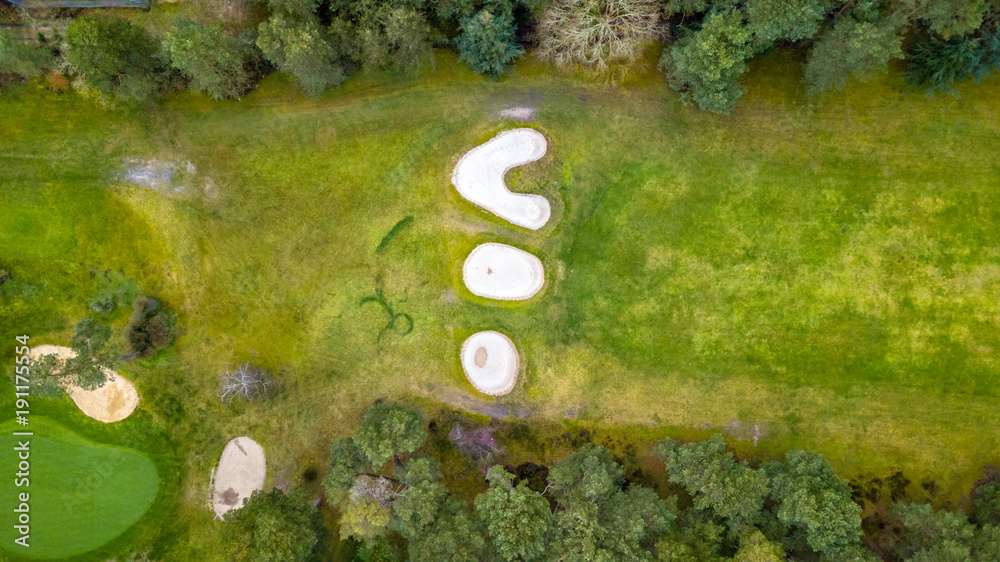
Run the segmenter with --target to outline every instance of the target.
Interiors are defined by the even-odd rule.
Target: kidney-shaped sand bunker
[[[452,182],[460,194],[469,201],[516,225],[535,230],[545,225],[550,217],[551,211],[549,201],[540,195],[512,193],[506,186],[503,178],[507,170],[538,160],[545,155],[547,147],[546,139],[541,133],[529,128],[520,128],[503,132],[485,143],[472,149],[461,158],[453,171]]]

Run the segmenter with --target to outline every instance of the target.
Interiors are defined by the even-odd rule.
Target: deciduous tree
[[[556,0],[546,9],[539,26],[540,45],[538,51],[539,56],[563,68],[578,68],[597,73],[605,73],[615,63],[631,64],[641,55],[646,46],[661,36],[665,30],[660,14],[660,7],[655,0]]]
[[[745,5],[748,30],[753,34],[759,45],[766,45],[779,40],[796,41],[813,38],[816,34],[825,15],[829,3],[821,0],[746,0]]]
[[[111,329],[87,316],[74,327],[75,332],[70,344],[75,356],[63,360],[54,355],[47,355],[32,364],[33,377],[37,384],[37,390],[40,395],[53,397],[61,394],[64,387],[70,385],[79,387],[85,390],[94,390],[103,386],[107,381],[107,369],[111,368],[120,352],[111,341]]]
[[[842,549],[857,545],[862,535],[861,524],[861,507],[851,499],[851,490],[846,481],[840,479],[822,456],[802,451],[789,451],[786,456],[788,465],[773,463],[767,465],[774,491],[773,498],[778,504],[777,518],[784,523],[805,530],[807,544],[817,552],[832,556]]]
[[[878,72],[884,72],[889,61],[903,56],[901,47],[900,22],[893,18],[883,18],[874,22],[857,20],[852,17],[842,17],[828,30],[820,35],[809,54],[805,69],[805,77],[809,91],[813,93],[833,88],[842,90],[850,78],[864,82]]]
[[[257,490],[247,499],[242,507],[228,513],[223,528],[223,539],[229,560],[237,561],[270,562],[285,562],[295,560],[304,560],[312,550],[317,537],[316,530],[321,523],[317,510],[299,488],[286,495],[276,487],[269,492]]]
[[[31,78],[37,75],[41,70],[49,67],[53,61],[51,50],[28,43],[16,40],[7,30],[0,29],[0,75],[7,74],[14,75],[24,78]]]
[[[406,71],[414,69],[431,56],[430,29],[422,10],[424,2],[420,0],[388,0],[380,1],[364,0],[360,1],[336,0],[330,4],[335,17],[331,26],[334,35],[341,38],[349,47],[350,56],[363,67],[375,69],[392,69]]]
[[[710,440],[694,442],[683,445],[669,439],[660,441],[653,453],[664,459],[671,481],[682,485],[694,498],[694,504],[697,509],[710,509],[717,515],[728,520],[731,527],[740,532],[743,526],[753,524],[763,508],[764,500],[770,490],[767,475],[735,460],[730,452],[725,451],[725,444],[721,436],[716,434]]]
[[[713,13],[708,16],[700,30],[686,32],[671,46],[665,50],[660,60],[660,68],[666,73],[668,84],[681,93],[681,99],[686,104],[697,104],[700,108],[719,113],[728,113],[744,91],[739,81],[746,68],[746,63],[752,51],[751,44],[752,35],[744,24],[742,11],[735,10],[727,13]]]
[[[341,83],[346,77],[338,45],[332,44],[330,35],[313,19],[298,21],[278,13],[259,25],[256,43],[266,58],[280,69],[293,75],[297,78],[305,94],[312,97],[319,96],[326,88]]]
[[[252,76],[248,66],[256,48],[249,34],[244,34],[234,37],[230,36],[218,25],[203,25],[187,19],[180,21],[167,33],[163,42],[164,49],[169,55],[172,65],[186,77],[192,90],[204,92],[216,99],[236,98],[248,91],[252,85]]]
[[[379,467],[388,460],[401,454],[411,453],[426,443],[427,433],[423,426],[423,419],[419,413],[408,407],[383,402],[375,404],[366,412],[361,425],[354,435],[353,439],[359,450],[366,457],[373,467]]]
[[[514,476],[498,465],[488,470],[487,477],[490,483],[489,488],[486,492],[478,495],[475,500],[476,512],[485,525],[495,547],[503,559],[511,561],[522,559],[527,561],[539,559],[545,551],[545,539],[551,519],[551,514],[548,501],[539,493],[528,488],[526,482],[521,482],[515,487],[512,483]]]
[[[144,100],[158,91],[164,83],[164,73],[167,68],[166,62],[160,55],[159,44],[146,30],[120,19],[112,18],[95,19],[83,17],[72,20],[67,29],[65,58],[79,78],[90,88],[102,95],[116,97],[123,100]]]
[[[509,21],[486,10],[482,10],[473,16],[463,19],[461,23],[461,33],[456,41],[461,60],[477,73],[498,76],[502,74],[512,62],[524,54],[524,49],[516,44],[514,28]]]

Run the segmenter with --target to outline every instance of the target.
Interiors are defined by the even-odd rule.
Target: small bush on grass
[[[90,307],[93,312],[107,315],[113,313],[118,307],[127,305],[135,300],[138,295],[138,282],[122,274],[109,271],[104,271],[99,277],[97,282],[98,290],[97,296],[90,303]]]
[[[139,297],[133,303],[133,311],[125,330],[125,338],[131,352],[140,357],[149,357],[161,349],[168,347],[173,340],[172,319],[170,313],[155,299],[147,297]]]

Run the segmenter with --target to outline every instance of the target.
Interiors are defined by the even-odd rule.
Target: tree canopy
[[[248,91],[254,82],[248,67],[256,49],[253,39],[248,32],[235,37],[229,36],[218,24],[202,25],[187,18],[179,21],[165,36],[162,47],[168,53],[172,65],[186,77],[192,90],[204,92],[216,99],[236,98]]]
[[[71,21],[66,32],[66,61],[71,64],[76,74],[87,86],[100,94],[130,101],[146,100],[164,85],[166,62],[161,55],[159,44],[153,36],[144,29],[122,20],[110,18],[94,19],[82,17]]]
[[[522,481],[515,487],[512,483],[514,476],[499,466],[493,466],[488,473],[489,489],[475,498],[476,512],[485,525],[492,541],[502,558],[506,560],[535,560],[541,558],[545,550],[545,540],[551,519],[551,514],[548,501],[539,493],[528,488],[527,483]]]
[[[359,428],[355,433],[353,439],[359,450],[373,467],[378,467],[398,454],[411,453],[423,445],[427,438],[427,433],[423,426],[423,418],[417,411],[407,407],[388,403],[377,403],[367,411]]]
[[[344,53],[336,48],[329,33],[325,31],[315,19],[298,20],[289,18],[281,13],[276,13],[268,20],[259,24],[256,44],[261,50],[265,58],[281,70],[289,73],[297,78],[305,94],[312,97],[317,97],[328,87],[341,83],[347,77],[342,60]]]
[[[19,76],[23,78],[31,78],[37,75],[42,69],[50,67],[53,62],[53,56],[50,50],[17,40],[6,30],[0,28],[0,75],[7,74]]]
[[[517,45],[513,26],[507,19],[493,14],[487,10],[482,10],[476,14],[463,19],[461,25],[461,33],[456,41],[461,60],[477,73],[495,76],[503,74],[512,62],[523,55],[524,49]]]
[[[317,538],[316,528],[322,523],[317,511],[301,490],[295,489],[287,495],[275,488],[268,492],[258,490],[245,500],[243,506],[227,513],[223,530],[223,539],[228,557],[233,561],[282,562],[294,560],[304,560],[312,550]]]

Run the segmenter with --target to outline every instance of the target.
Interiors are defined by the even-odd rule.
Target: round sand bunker
[[[536,256],[514,247],[498,243],[486,243],[475,248],[466,259],[463,268],[463,280],[470,291],[479,296],[499,300],[525,300],[535,295],[544,286],[544,270],[541,262]]]
[[[503,132],[489,141],[472,149],[461,158],[453,171],[452,182],[460,194],[469,201],[516,225],[535,230],[544,226],[550,217],[551,211],[549,201],[540,195],[511,193],[504,182],[506,170],[538,160],[545,155],[547,147],[546,138],[531,128],[520,128]]]
[[[518,353],[513,343],[507,336],[495,331],[482,331],[471,336],[462,344],[461,361],[466,377],[479,392],[495,396],[507,394],[512,390],[516,382],[519,363]]]
[[[102,422],[109,423],[120,421],[128,417],[135,409],[139,400],[138,394],[134,386],[129,380],[112,370],[101,367],[108,379],[104,385],[94,390],[86,390],[74,385],[67,385],[63,388],[81,411],[87,416]],[[61,346],[43,345],[32,348],[29,353],[29,359],[37,360],[44,356],[56,355],[60,363],[76,355],[72,348]]]
[[[244,500],[250,497],[254,491],[263,489],[266,473],[266,463],[263,447],[253,440],[246,436],[233,439],[226,445],[213,476],[213,508],[219,519],[230,510],[241,508]]]

